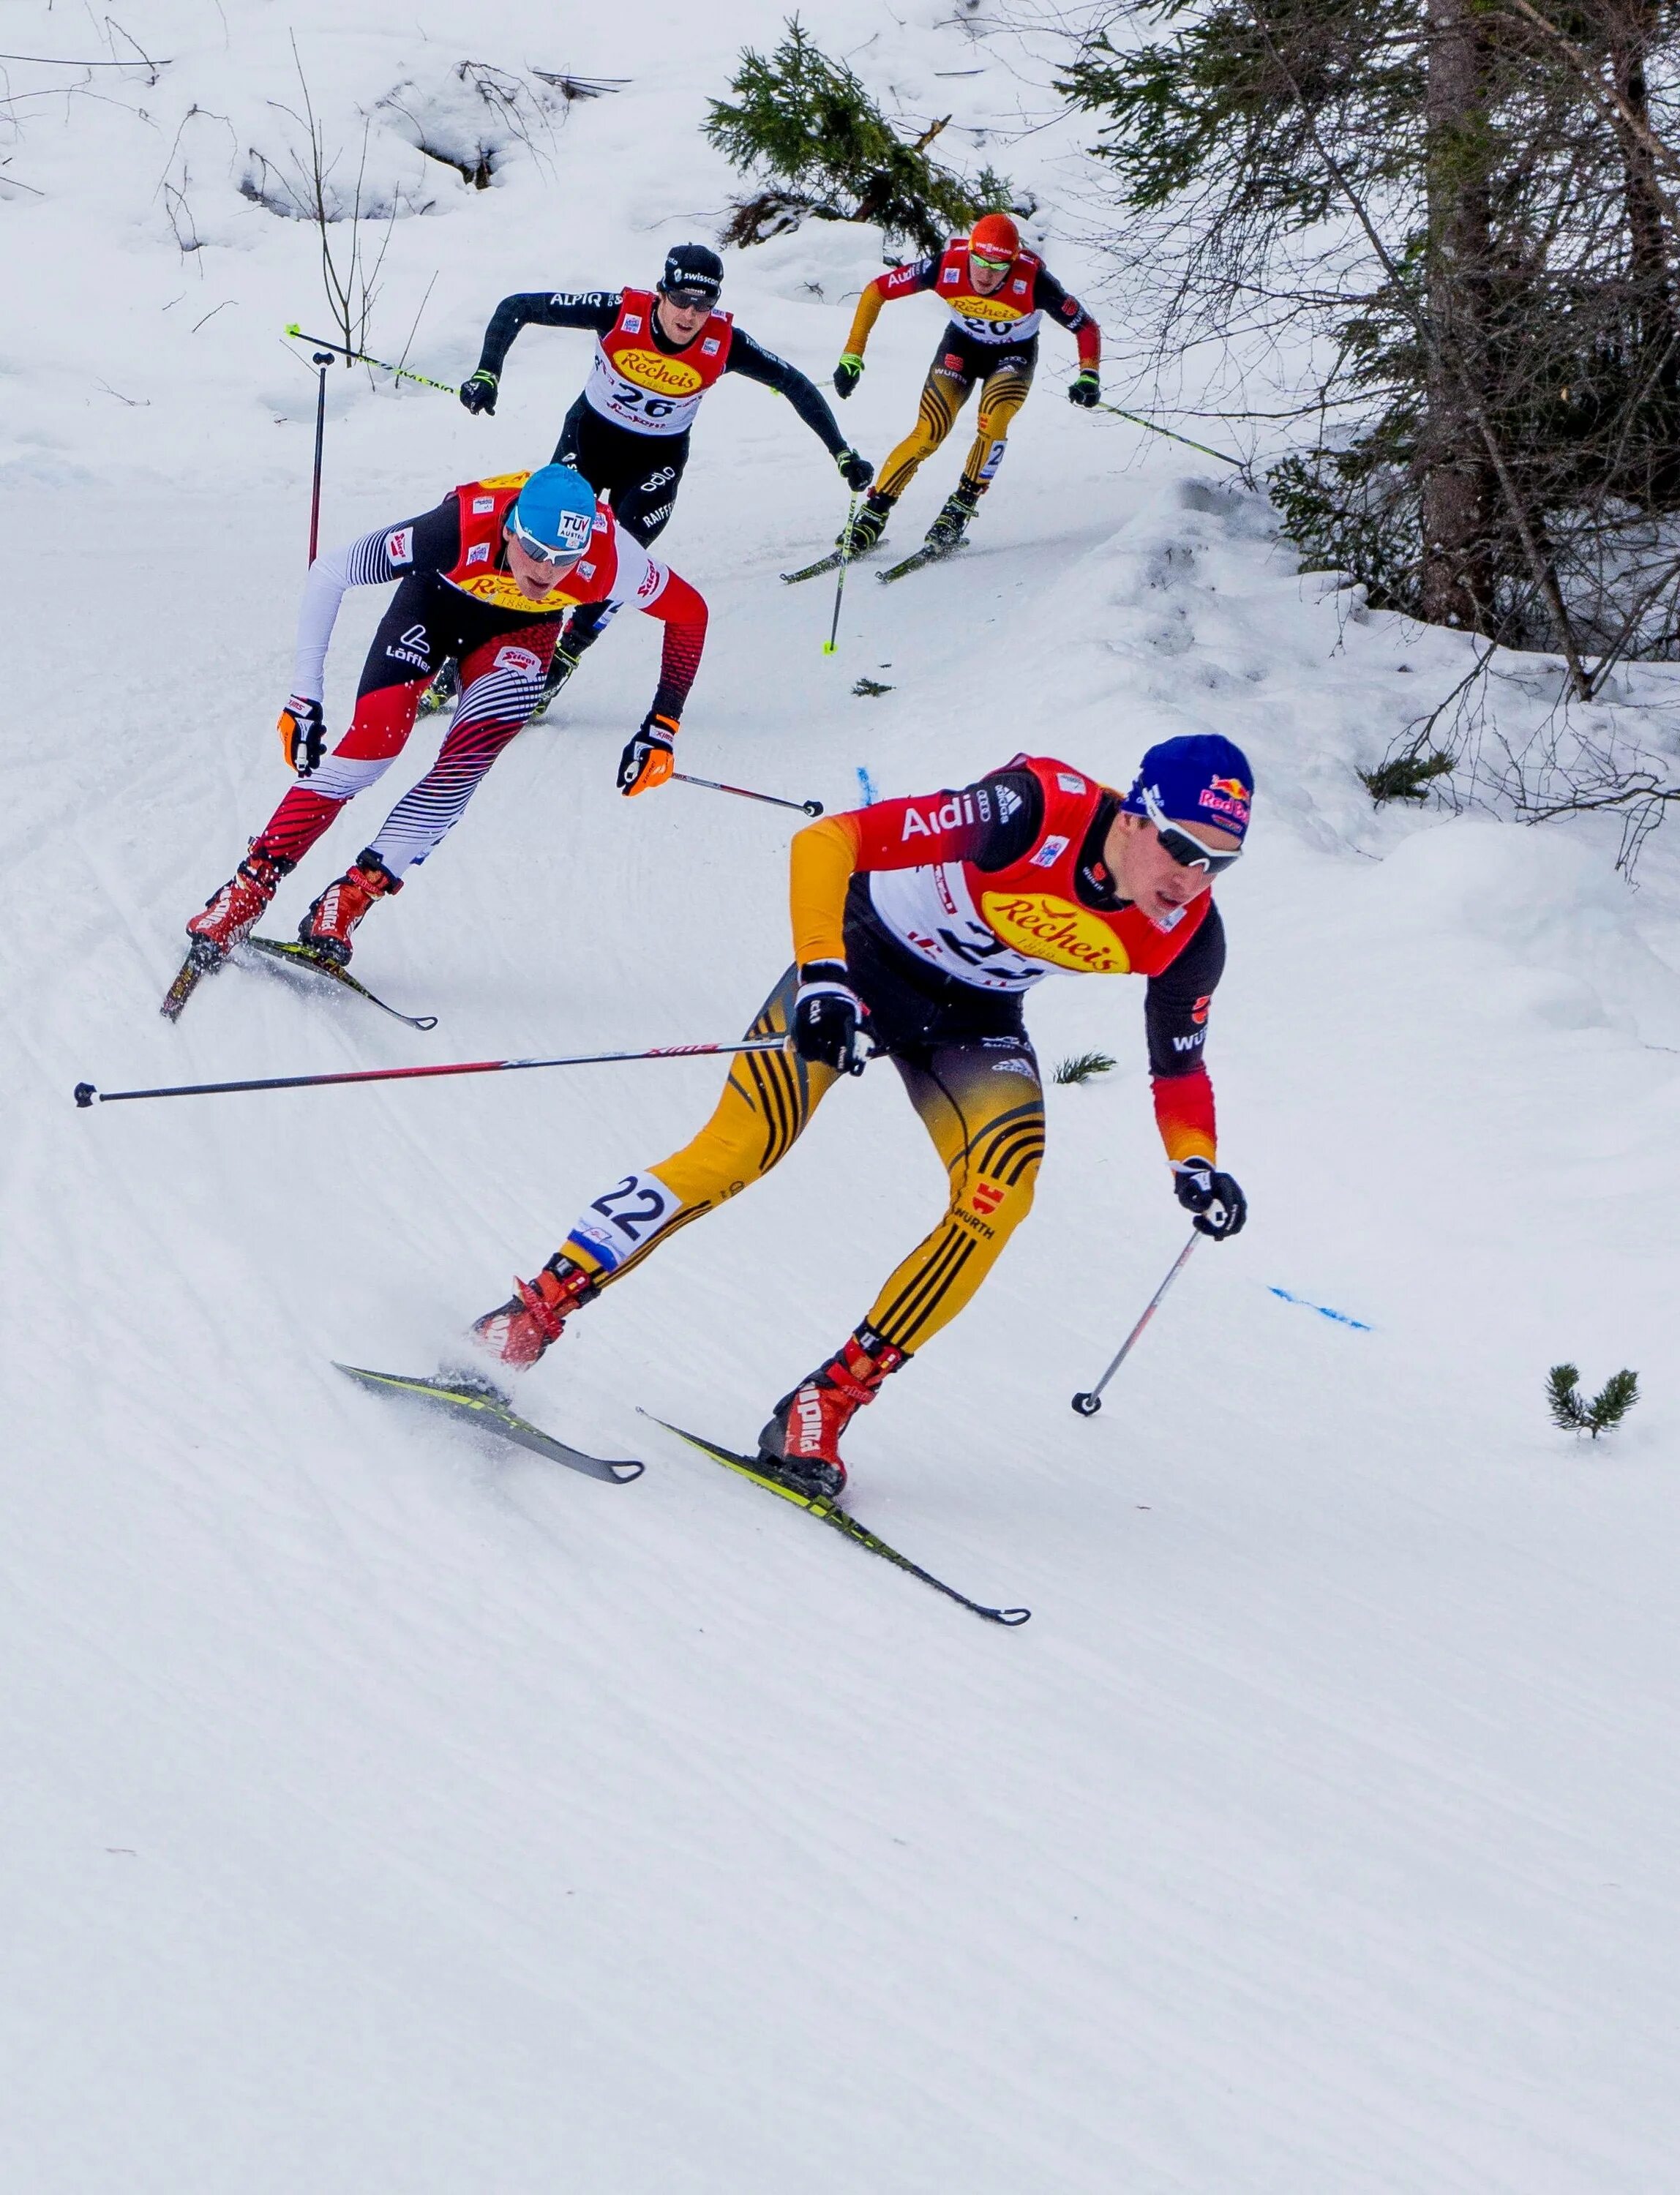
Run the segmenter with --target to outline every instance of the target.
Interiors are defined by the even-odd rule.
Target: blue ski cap
[[[551,561],[557,551],[570,561],[580,556],[588,546],[597,513],[596,492],[572,466],[551,463],[532,473],[507,516],[507,529],[532,553]]]
[[[1141,815],[1148,813],[1147,794],[1165,816],[1183,823],[1202,823],[1244,838],[1249,824],[1254,781],[1248,758],[1234,743],[1218,735],[1177,736],[1153,746],[1145,753],[1137,776],[1121,805],[1125,811]]]

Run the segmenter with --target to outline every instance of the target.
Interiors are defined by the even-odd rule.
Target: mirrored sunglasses
[[[580,548],[575,550],[554,547],[539,541],[527,533],[514,519],[510,519],[508,531],[524,553],[536,562],[553,568],[565,568],[577,562],[584,551]]]
[[[1204,871],[1210,879],[1229,869],[1240,859],[1242,849],[1224,852],[1212,850],[1167,817],[1151,792],[1145,788],[1143,798],[1146,816],[1156,828],[1159,842],[1173,861],[1180,866]]]

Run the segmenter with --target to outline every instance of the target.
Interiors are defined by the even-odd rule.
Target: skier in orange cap
[[[888,270],[863,288],[833,383],[840,398],[849,397],[863,372],[866,343],[884,302],[921,291],[935,291],[951,314],[922,389],[916,427],[890,454],[842,544],[855,556],[875,545],[894,504],[923,461],[944,441],[976,383],[981,387],[977,429],[959,484],[928,531],[925,550],[938,556],[956,547],[1002,461],[1009,423],[1026,398],[1036,361],[1037,331],[1047,313],[1077,339],[1079,371],[1068,392],[1071,401],[1089,409],[1100,398],[1100,330],[1078,301],[1066,291],[1036,255],[1023,248],[1014,220],[995,211],[978,219],[968,234],[952,238],[943,252]]]

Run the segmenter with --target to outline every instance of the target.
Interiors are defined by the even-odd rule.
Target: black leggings
[[[689,452],[689,435],[651,436],[629,431],[602,418],[580,395],[567,414],[552,461],[574,466],[600,496],[609,498],[618,523],[644,547],[656,539],[669,521]]]

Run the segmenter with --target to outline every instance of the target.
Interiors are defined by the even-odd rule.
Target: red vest
[[[1173,962],[1193,937],[1212,904],[1211,894],[1198,894],[1169,930],[1163,930],[1133,903],[1106,911],[1084,905],[1077,896],[1077,873],[1080,852],[1107,788],[1055,759],[1022,756],[1014,758],[1008,768],[1029,770],[1044,791],[1044,814],[1038,837],[1026,855],[1001,871],[981,871],[967,862],[962,865],[976,909],[996,936],[1026,957],[1078,972],[1158,974]]]
[[[703,395],[726,369],[732,335],[732,315],[714,310],[689,344],[678,353],[661,349],[654,334],[655,293],[626,289],[614,326],[598,338],[585,395],[593,410],[617,424],[644,435],[667,436],[687,431]]]
[[[1156,976],[1171,964],[1194,937],[1212,904],[1211,894],[1201,893],[1164,929],[1130,902],[1109,911],[1090,907],[1079,899],[1077,873],[1082,848],[1109,789],[1058,759],[1019,755],[1005,769],[1031,772],[1043,790],[1044,812],[1038,832],[1027,852],[1001,871],[982,869],[967,858],[869,869],[869,892],[875,913],[917,959],[980,989],[1024,991],[1057,968],[1078,973]],[[914,844],[913,823],[932,836],[985,819],[967,812],[979,791],[954,795],[936,812],[907,803],[900,857]]]
[[[1036,277],[1042,263],[1035,254],[1019,251],[999,289],[983,297],[973,286],[969,262],[969,238],[966,235],[953,239],[944,251],[937,273],[935,288],[958,326],[973,341],[1000,344],[1022,342],[1036,334],[1042,315],[1035,304]]]
[[[478,600],[534,618],[559,614],[577,603],[604,600],[617,573],[617,534],[609,513],[598,505],[592,541],[585,556],[546,596],[535,602],[525,595],[500,564],[506,516],[531,474],[523,472],[465,483],[453,490],[460,514],[460,548],[455,565],[440,576],[448,584]]]

